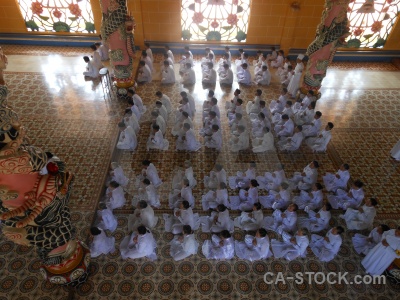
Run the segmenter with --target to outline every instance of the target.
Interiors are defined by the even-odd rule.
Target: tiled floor
[[[198,182],[194,192],[198,204],[204,191],[202,179],[213,167],[216,162],[223,163],[230,176],[245,168],[248,161],[256,160],[259,174],[269,170],[279,161],[283,163],[288,176],[301,169],[314,158],[321,163],[320,175],[328,171],[335,171],[342,162],[350,163],[352,178],[361,178],[366,184],[366,197],[377,196],[380,201],[378,222],[387,222],[393,227],[397,225],[400,209],[397,203],[400,194],[398,183],[400,179],[399,164],[389,158],[388,153],[400,136],[400,73],[392,64],[352,64],[335,63],[328,72],[317,107],[323,114],[323,123],[330,121],[335,123],[332,141],[326,154],[314,154],[305,146],[296,154],[277,153],[272,155],[245,153],[234,155],[228,150],[229,131],[225,117],[223,117],[224,146],[221,152],[207,151],[204,147],[197,153],[174,152],[174,140],[169,132],[170,150],[166,152],[145,152],[145,145],[149,130],[149,124],[143,123],[136,152],[116,152],[113,157],[119,161],[132,181],[140,169],[140,161],[149,157],[160,170],[164,183],[161,189],[163,206],[158,213],[168,211],[166,205],[172,171],[187,159],[192,161]],[[80,57],[91,53],[85,48],[25,47],[6,45],[2,47],[10,58],[6,78],[11,91],[8,103],[20,114],[33,144],[55,153],[67,162],[68,166],[76,175],[70,206],[74,222],[81,239],[86,240],[117,137],[116,125],[125,103],[104,100],[99,82],[84,81],[81,73],[84,67]],[[350,233],[345,233],[345,241],[337,258],[329,263],[319,263],[311,253],[304,259],[289,263],[276,259],[252,263],[236,259],[225,262],[208,261],[200,254],[175,264],[169,256],[168,242],[173,236],[163,233],[161,221],[155,232],[158,242],[159,261],[151,262],[147,260],[123,261],[118,252],[92,260],[92,275],[87,283],[73,293],[76,299],[291,299],[303,297],[307,299],[378,299],[394,299],[400,288],[392,285],[310,285],[298,286],[292,282],[285,285],[267,285],[263,283],[263,274],[268,271],[293,273],[297,271],[321,270],[325,272],[338,271],[365,274],[360,265],[361,258],[353,251],[350,241]],[[16,246],[0,238],[0,299],[66,299],[69,290],[44,283],[37,270],[39,262],[33,249]],[[170,96],[176,107],[182,87],[178,84],[162,88],[157,80],[148,85],[138,87],[138,93],[150,108],[154,105],[156,91],[160,90]],[[129,205],[116,212],[120,224],[114,235],[118,244],[127,232],[127,216],[132,210]],[[196,116],[196,132],[200,129],[201,118],[200,109],[207,92],[199,82],[191,91],[195,98],[198,112]],[[231,89],[221,89],[217,84],[215,91],[220,103],[221,115],[225,116],[224,102],[232,97],[233,90],[238,86],[236,82]],[[264,98],[269,102],[277,97],[280,88],[275,77],[270,87],[262,88]],[[256,86],[242,88],[242,99],[253,99]],[[129,201],[136,190],[131,184],[128,189]],[[197,235],[200,242],[209,236],[199,231]],[[235,238],[243,238],[243,232],[236,230]],[[196,68],[199,81],[201,75],[198,63]],[[335,216],[332,225],[340,223]]]

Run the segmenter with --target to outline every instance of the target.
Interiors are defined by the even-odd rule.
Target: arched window
[[[348,47],[353,47],[357,48],[362,47],[379,48],[383,47],[394,25],[400,9],[400,0],[353,0],[349,2],[348,13],[348,17],[350,25],[350,35],[347,39]]]
[[[18,0],[21,12],[28,30],[32,31],[49,32],[61,32],[84,33],[95,33],[94,21],[90,0]]]
[[[201,41],[233,41],[246,42],[248,23],[250,11],[250,0],[182,0],[181,14],[182,40]]]

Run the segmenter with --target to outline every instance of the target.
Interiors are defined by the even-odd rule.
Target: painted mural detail
[[[246,42],[250,10],[250,0],[182,0],[181,11],[182,40],[203,41],[231,41]]]
[[[3,71],[6,67],[7,58],[2,53],[0,48],[0,174],[1,178],[0,195],[0,219],[2,223],[2,234],[8,239],[18,244],[36,248],[38,254],[42,261],[41,272],[45,279],[53,283],[75,286],[85,281],[88,275],[88,269],[90,262],[90,251],[83,243],[76,239],[75,232],[70,220],[69,201],[74,175],[69,172],[65,163],[58,159],[49,160],[49,155],[39,148],[30,144],[24,127],[17,115],[7,104],[8,89],[3,77]]]
[[[322,17],[321,22],[317,29],[316,35],[314,41],[309,46],[306,54],[309,58],[305,71],[303,86],[301,90],[302,93],[308,93],[305,91],[312,90],[317,91],[320,89],[322,81],[326,75],[327,68],[332,61],[338,47],[343,47],[345,44],[345,40],[349,33],[347,14],[348,5],[350,0],[326,0]]]
[[[101,34],[103,41],[103,43],[108,45],[110,49],[110,62],[114,70],[114,75],[117,87],[124,88],[131,87],[134,83],[133,74],[133,60],[135,56],[134,36],[133,33],[135,26],[135,20],[128,14],[128,10],[126,4],[126,0],[100,0],[103,15],[102,19]]]
[[[18,0],[19,7],[27,28],[31,31],[50,32],[92,33],[95,33],[94,20],[90,0],[38,0],[34,1],[30,0]]]

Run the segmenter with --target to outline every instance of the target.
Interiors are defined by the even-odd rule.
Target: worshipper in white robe
[[[155,109],[153,110],[158,111],[159,115],[162,117],[166,124],[167,124],[168,120],[168,112],[166,108],[162,103],[161,101],[156,101]]]
[[[337,226],[328,231],[325,237],[315,234],[311,234],[311,240],[310,247],[315,256],[322,262],[328,262],[335,258],[340,249],[342,243],[342,239],[341,235],[344,231],[343,227]]]
[[[372,228],[374,219],[376,215],[376,208],[375,208],[378,204],[376,198],[365,199],[365,204],[357,209],[348,208],[345,214],[338,216],[346,221],[347,229],[352,230],[363,230]]]
[[[216,164],[211,172],[210,170],[210,176],[204,176],[204,187],[210,189],[217,189],[217,187],[219,187],[221,182],[225,183],[226,186],[227,182],[227,179],[226,172],[221,164]]]
[[[169,57],[167,53],[163,53],[163,57],[161,61],[160,60],[161,71],[161,75],[162,73],[165,69],[165,67],[164,62],[167,61],[169,62],[169,66],[172,66],[172,69],[174,65],[174,61]]]
[[[286,88],[282,88],[281,93],[278,99],[279,100],[272,100],[269,107],[270,109],[271,114],[273,115],[276,113],[282,113],[286,105],[286,103],[288,99],[288,93]]]
[[[141,54],[141,59],[143,62],[144,60],[146,64],[149,68],[152,73],[153,71],[153,63],[150,57],[148,57],[146,50],[143,50]]]
[[[199,219],[202,225],[202,232],[209,232],[218,233],[224,230],[228,230],[229,232],[233,232],[234,228],[234,224],[232,219],[230,218],[229,211],[225,205],[221,204],[220,204],[216,207],[215,211],[212,212],[210,216],[203,216]]]
[[[199,150],[202,146],[200,142],[197,141],[194,131],[190,128],[190,124],[186,123],[182,125],[185,132],[185,133],[186,134],[176,141],[176,150],[185,151],[190,151],[195,152]]]
[[[93,44],[89,47],[93,50],[93,55],[91,56],[92,58],[93,66],[99,70],[104,67],[101,61],[101,57],[99,51],[97,51],[97,48],[95,44]]]
[[[228,199],[228,193],[226,184],[224,182],[220,182],[217,190],[215,191],[211,190],[206,193],[206,194],[202,196],[202,207],[204,211],[206,211],[210,209],[215,209],[219,204],[223,204],[224,206],[229,207],[230,205]]]
[[[111,165],[110,170],[111,168],[110,174],[112,182],[113,181],[115,181],[122,186],[126,186],[128,184],[129,180],[124,174],[124,172],[121,166],[119,166],[117,162],[112,162]]]
[[[184,73],[186,69],[186,64],[189,63],[193,66],[194,64],[193,59],[188,52],[184,52],[184,53],[181,60],[179,62],[180,66],[179,71],[180,73]]]
[[[165,94],[164,95],[161,91],[157,91],[156,94],[157,99],[158,97],[158,101],[162,101],[161,102],[166,109],[168,113],[168,114],[172,112],[172,106],[170,98]]]
[[[124,206],[126,201],[125,196],[125,194],[123,188],[117,182],[113,181],[111,181],[106,191],[106,203],[107,207],[111,210],[122,207]]]
[[[274,138],[268,127],[264,127],[263,130],[263,136],[261,137],[254,138],[252,141],[253,149],[251,150],[255,153],[262,153],[268,151],[274,151],[276,150],[274,144]]]
[[[104,61],[109,60],[109,47],[105,44],[103,44],[100,42],[95,43],[95,44],[100,55],[101,60]]]
[[[224,64],[223,67],[223,71],[219,73],[220,81],[219,81],[221,85],[225,85],[229,86],[232,85],[234,77],[233,72],[229,65],[228,64]]]
[[[291,191],[289,187],[289,184],[285,182],[281,182],[279,192],[274,191],[276,190],[271,190],[269,191],[269,195],[260,197],[260,202],[264,208],[281,209],[285,209],[289,206],[291,198]]]
[[[277,125],[275,126],[280,126],[284,124],[286,122],[282,118],[283,115],[287,115],[290,119],[293,115],[292,106],[292,102],[293,101],[287,100],[284,108],[282,112],[283,113],[275,112],[271,119],[273,124]],[[293,125],[294,127],[294,122]]]
[[[346,164],[342,164],[336,174],[330,173],[326,173],[326,174],[323,178],[324,186],[325,184],[325,189],[329,192],[336,192],[337,189],[346,189],[348,181],[350,178],[349,168],[350,168],[348,164],[344,163]]]
[[[228,260],[233,258],[235,253],[234,244],[233,238],[232,238],[230,232],[225,230],[218,234],[213,234],[211,240],[207,240],[203,243],[202,248],[202,252],[204,256],[208,259],[224,259]]]
[[[300,54],[297,58],[297,63],[294,71],[294,75],[291,79],[289,83],[287,88],[289,93],[292,97],[295,97],[299,88],[302,72],[304,68],[304,62],[303,64],[304,55]]]
[[[331,218],[331,212],[332,207],[329,203],[325,203],[321,209],[316,213],[316,212],[312,210],[308,210],[308,217],[299,217],[298,220],[298,226],[301,227],[307,228],[310,232],[315,233],[322,231],[329,227],[329,223]]]
[[[271,54],[270,52],[267,56],[267,60],[268,62],[276,59],[278,54],[277,53],[276,49],[275,47],[271,47]]]
[[[174,208],[174,214],[172,215],[167,214],[163,214],[164,222],[165,220],[164,227],[165,232],[171,232],[174,234],[178,234],[182,233],[184,225],[190,225],[193,230],[197,230],[200,224],[199,214],[194,214],[192,209],[189,205],[188,201],[185,200],[180,203],[179,208]]]
[[[272,190],[278,191],[280,188],[282,182],[286,180],[286,176],[284,171],[284,167],[282,164],[278,163],[275,168],[275,172],[265,172],[264,176],[257,176],[256,178],[257,180],[260,184],[260,188],[263,188],[267,190],[267,191]]]
[[[231,197],[230,205],[232,209],[238,209],[242,211],[247,211],[252,210],[254,203],[258,202],[258,188],[256,188],[260,185],[258,184],[257,180],[253,179],[250,182],[250,186],[248,190],[244,189],[240,189],[239,194],[239,201],[237,201],[237,197]]]
[[[400,253],[400,227],[396,228],[398,229],[393,229],[386,231],[382,234],[382,240],[375,247],[370,250],[366,256],[361,262],[367,273],[371,275],[381,275],[391,264],[396,258],[400,258],[399,251]]]
[[[271,66],[273,68],[279,68],[283,66],[284,58],[284,52],[283,50],[279,50],[276,59],[272,60],[270,60]]]
[[[231,189],[242,188],[247,188],[250,186],[250,182],[252,179],[256,179],[256,162],[254,161],[250,161],[248,165],[248,169],[245,172],[239,171],[236,174],[236,176],[230,176],[229,179],[229,185]]]
[[[282,86],[287,87],[289,84],[291,80],[294,76],[295,72],[294,73],[293,67],[292,65],[288,65],[287,73],[281,76],[280,81],[282,85]]]
[[[170,254],[174,261],[179,261],[197,253],[199,245],[194,234],[194,232],[190,226],[191,225],[184,225],[183,228],[182,235],[176,235],[170,243]]]
[[[181,83],[184,85],[194,85],[196,82],[196,76],[195,72],[192,68],[192,65],[189,63],[186,64],[186,69],[182,76],[182,78]]]
[[[264,219],[261,203],[257,202],[252,205],[254,206],[253,207],[252,212],[242,212],[240,216],[239,216],[234,219],[234,223],[235,227],[238,227],[246,231],[251,231],[259,229],[263,224],[263,217]]]
[[[367,255],[377,244],[381,242],[383,233],[391,229],[388,226],[384,224],[380,224],[371,231],[368,236],[367,236],[357,233],[352,237],[353,246],[356,252],[359,254]]]
[[[315,107],[316,103],[314,102],[315,101],[311,102],[305,110],[297,111],[298,112],[294,114],[294,122],[296,125],[300,125],[311,124],[314,119],[315,113]]]
[[[92,236],[93,236],[93,240],[90,246],[90,254],[91,258],[94,258],[99,256],[103,254],[113,253],[115,250],[115,237],[107,237],[106,233],[102,230],[96,227],[91,227],[90,231]]]
[[[147,53],[147,56],[152,60],[150,61],[154,62],[154,59],[152,51],[149,43],[145,42],[144,44],[146,53]]]
[[[153,125],[158,125],[162,134],[165,135],[166,131],[166,127],[167,127],[165,119],[161,116],[158,110],[155,110],[151,112],[151,122],[152,122],[150,127],[151,129]]]
[[[130,214],[128,218],[128,228],[129,232],[134,231],[136,231],[139,226],[143,225],[147,228],[152,229],[157,225],[158,221],[158,217],[155,216],[153,208],[146,202],[147,201],[142,200],[137,203],[137,204],[136,208],[133,214]]]
[[[297,230],[296,235],[292,236],[290,234],[284,233],[282,236],[283,241],[281,242],[275,239],[271,240],[271,247],[273,254],[275,258],[284,258],[287,260],[291,261],[299,257],[303,258],[306,257],[307,252],[307,248],[309,244],[309,240],[307,236],[307,229],[303,228]]]
[[[282,121],[282,124],[279,124],[275,126],[275,130],[274,128],[277,137],[288,137],[293,135],[294,128],[294,124],[287,114],[283,114],[281,117]]]
[[[394,159],[398,161],[400,161],[400,141],[398,141],[393,148],[392,148],[390,152],[390,156]]]
[[[142,225],[137,228],[137,230],[130,235],[126,236],[122,241],[120,245],[121,258],[124,259],[130,258],[131,259],[135,259],[145,257],[149,258],[151,260],[157,260],[156,250],[157,244],[153,235],[145,226]]]
[[[281,80],[287,75],[288,71],[288,68],[290,64],[291,66],[290,59],[287,57],[285,57],[283,62],[283,66],[277,68],[276,74]]]
[[[174,208],[179,207],[181,202],[184,201],[188,201],[189,205],[193,208],[194,208],[194,198],[191,187],[190,188],[190,183],[188,179],[184,178],[182,181],[180,189],[174,189],[171,194],[170,192],[169,199],[169,206],[171,209]]]
[[[215,85],[216,83],[217,77],[217,73],[212,62],[210,62],[206,65],[208,66],[208,70],[203,70],[202,76],[202,80],[203,84]]]
[[[154,149],[166,151],[169,147],[169,143],[168,140],[164,139],[163,135],[160,129],[159,125],[155,124],[156,125],[153,124],[152,128],[152,132],[149,138],[148,139],[146,147],[148,152],[150,148],[151,149]]]
[[[235,136],[230,139],[230,151],[233,152],[238,152],[243,150],[247,150],[249,147],[249,142],[250,144],[249,138],[249,134],[244,126],[238,126],[238,132],[239,136]]]
[[[359,179],[353,182],[352,186],[348,192],[344,190],[340,189],[337,190],[336,195],[328,195],[328,200],[331,204],[334,209],[338,209],[340,208],[346,210],[349,208],[358,208],[364,198],[363,183]]]
[[[171,60],[173,64],[175,63],[174,56],[168,45],[166,45],[164,46],[165,52],[167,55],[170,60],[171,58]]]
[[[204,140],[205,142],[205,147],[208,148],[212,148],[218,150],[216,151],[220,151],[222,147],[222,142],[223,142],[222,138],[222,134],[220,129],[218,125],[212,125],[212,134],[210,137],[206,136]]]
[[[234,107],[235,105],[236,107],[236,100],[240,98],[241,91],[239,90],[241,89],[236,89],[234,92],[234,97],[230,101],[226,101],[225,104],[225,109],[228,110]]]
[[[139,83],[150,83],[152,80],[152,74],[150,69],[147,64],[143,61],[140,61],[139,64],[139,68],[138,72],[137,81]]]
[[[269,70],[267,66],[265,65],[264,65],[259,73],[256,74],[254,80],[255,84],[261,85],[263,86],[267,86],[270,84],[271,80],[271,75]]]
[[[293,202],[297,204],[299,208],[299,209],[304,210],[307,212],[310,210],[314,210],[319,209],[322,207],[323,203],[323,193],[322,191],[323,187],[320,183],[316,182],[317,183],[313,184],[312,189],[310,193],[305,192],[307,191],[302,190],[299,195],[294,197]]]
[[[173,177],[172,182],[172,189],[180,189],[181,184],[183,179],[185,179],[185,178],[189,180],[189,185],[192,189],[193,188],[197,185],[197,181],[196,181],[192,165],[190,161],[186,160],[182,169],[180,166],[176,171]]]
[[[183,96],[180,102],[179,102],[180,104],[177,109],[175,113],[175,122],[177,122],[179,121],[182,114],[180,113],[185,112],[187,112],[189,116],[193,116],[192,110],[191,110],[188,97],[186,95],[184,98]],[[184,93],[183,91],[182,93]]]
[[[203,122],[208,115],[210,111],[214,111],[219,119],[221,119],[220,111],[218,105],[218,100],[214,97],[212,97],[209,103],[210,104],[203,108]]]
[[[238,113],[243,115],[243,100],[241,99],[237,99],[236,103],[236,107],[235,105],[234,109],[229,110],[227,114],[229,122],[230,127],[235,119],[236,114]]]
[[[106,207],[101,207],[104,209],[99,210],[97,213],[99,220],[99,222],[98,227],[103,230],[109,230],[110,232],[114,232],[118,225],[118,223],[117,219],[113,214],[111,210]]]
[[[263,52],[260,50],[258,50],[256,56],[254,57],[253,64],[255,67],[259,66],[262,62]]]
[[[208,90],[207,99],[203,101],[203,107],[202,105],[203,113],[203,122],[208,115],[211,110],[211,109],[213,105],[211,102],[214,97],[214,90],[210,89]],[[213,100],[214,102],[216,101],[214,100]],[[216,103],[218,102],[217,100]],[[217,113],[216,110],[215,112]]]
[[[240,69],[242,64],[248,61],[247,60],[245,57],[246,54],[247,56],[248,58],[248,56],[244,51],[243,49],[238,49],[240,56],[240,58],[235,60],[234,63],[235,61],[235,65],[237,69],[238,72]]]
[[[246,108],[246,112],[249,114],[253,113],[258,115],[258,114],[260,111],[260,101],[262,100],[261,95],[262,95],[262,91],[261,89],[257,89],[256,91],[254,100],[250,101],[247,102]]]
[[[334,128],[334,124],[330,122],[328,122],[324,130],[321,131],[317,137],[312,138],[308,138],[306,141],[307,145],[314,151],[312,152],[325,152],[330,141],[332,136],[330,131]]]
[[[270,242],[268,237],[267,232],[264,228],[259,228],[256,232],[255,236],[246,235],[243,242],[235,241],[235,251],[237,256],[241,259],[252,261],[263,260],[268,258],[272,256],[272,254],[269,248]]]
[[[161,72],[161,83],[164,84],[174,84],[176,81],[175,72],[173,67],[168,60],[165,60],[164,63],[164,67]]]
[[[261,138],[264,134],[264,130],[262,129],[266,128],[264,127],[271,128],[271,125],[269,121],[266,117],[264,113],[260,112],[258,115],[258,118],[254,120],[252,120],[252,137],[255,138]]]
[[[264,226],[263,227],[269,230],[275,231],[280,234],[284,232],[291,232],[295,231],[296,227],[297,219],[297,212],[298,208],[296,204],[292,203],[288,207],[283,213],[278,209],[274,210],[272,216],[268,216],[264,218],[263,222]]]
[[[304,138],[303,133],[303,127],[300,125],[295,126],[295,127],[293,136],[289,137],[283,137],[278,143],[279,149],[282,151],[295,151],[299,149],[302,143]]]
[[[86,67],[86,71],[82,73],[84,74],[82,75],[93,78],[97,78],[99,75],[99,71],[97,67],[94,64],[92,60],[90,60],[88,56],[84,56],[83,58],[87,65]]]
[[[193,59],[193,55],[191,51],[190,52],[190,47],[189,46],[185,46],[184,48],[184,52],[189,54],[189,56],[192,60]]]
[[[297,101],[293,106],[293,110],[295,114],[297,114],[303,112],[308,108],[311,103],[315,102],[316,98],[314,95],[314,92],[311,90],[310,89],[304,97],[301,95],[300,97]],[[311,105],[314,106],[314,105],[315,104]]]
[[[318,134],[322,124],[320,119],[322,115],[323,114],[319,111],[317,111],[314,116],[314,118],[310,125],[305,124],[304,126],[303,124],[303,134],[305,138],[312,137],[317,137]]]
[[[186,123],[190,125],[191,128],[193,128],[193,122],[191,118],[187,112],[182,110],[181,115],[176,121],[171,131],[171,134],[176,137],[185,135],[184,134],[183,125]]]
[[[162,184],[162,180],[160,178],[158,174],[158,172],[155,166],[151,161],[147,160],[143,160],[142,162],[142,166],[143,168],[140,176],[138,176],[139,181],[141,181],[146,178],[149,179],[152,184],[157,188]]]
[[[139,188],[139,192],[144,200],[150,205],[153,207],[159,208],[161,206],[160,201],[160,197],[155,186],[152,184],[148,178],[146,178],[142,180],[143,187]]]
[[[218,62],[218,67],[217,71],[220,76],[222,75],[220,74],[225,72],[224,67],[225,64],[228,65],[228,69],[230,68],[231,64],[228,54],[224,53]]]
[[[136,136],[138,135],[140,128],[137,117],[136,116],[132,111],[131,109],[125,109],[125,113],[124,117],[122,121],[123,121],[126,127],[130,126],[135,132]]]
[[[255,66],[254,70],[254,74],[256,74],[260,72],[264,66],[267,66],[267,55],[260,53],[260,54],[257,61],[255,60],[254,59],[253,63]]]
[[[233,122],[229,122],[229,127],[230,125],[231,132],[233,135],[238,136],[239,134],[238,130],[238,126],[244,126],[244,128],[247,124],[246,120],[244,119],[242,114],[241,113],[237,113],[236,112],[235,117],[232,121]]]
[[[127,109],[129,109],[131,110],[133,115],[135,115],[138,122],[140,122],[140,121],[142,114],[139,109],[137,105],[135,105],[133,99],[128,99],[128,105],[129,105]]]
[[[215,125],[221,126],[221,123],[218,117],[217,116],[215,111],[209,111],[209,116],[205,118],[203,123],[203,127],[200,131],[200,135],[203,136],[211,136],[212,134],[212,126]]]
[[[316,183],[318,176],[318,171],[319,165],[318,161],[314,160],[303,169],[303,172],[295,172],[294,175],[289,181],[300,190],[307,190],[311,189],[312,185]]]
[[[238,83],[241,84],[247,85],[251,85],[252,81],[250,72],[249,72],[247,63],[243,63],[241,66],[241,70],[239,71],[238,71],[237,75]]]
[[[128,150],[132,151],[136,149],[137,145],[137,141],[136,134],[133,128],[129,126],[125,128],[125,123],[121,122],[118,125],[122,131],[121,132],[116,147],[119,149],[124,150]]]

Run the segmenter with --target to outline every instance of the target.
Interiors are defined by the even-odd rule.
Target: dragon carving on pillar
[[[101,35],[104,43],[109,45],[110,53],[110,61],[113,68],[117,88],[126,88],[134,85],[133,72],[133,60],[135,57],[134,37],[133,32],[135,25],[134,19],[129,15],[126,3],[126,0],[101,0],[102,14],[102,18]]]
[[[318,92],[321,86],[322,80],[325,78],[327,69],[329,65],[332,61],[338,47],[345,45],[345,38],[349,35],[349,31],[347,14],[347,10],[350,0],[326,0],[325,3],[323,12],[321,22],[317,29],[316,35],[314,41],[309,46],[306,54],[309,58],[306,68],[301,93],[306,94],[308,90],[312,90]]]
[[[85,281],[88,275],[88,269],[90,262],[90,252],[86,245],[75,238],[75,230],[71,224],[69,208],[69,199],[74,175],[67,170],[66,164],[62,161],[56,160],[49,162],[46,153],[38,147],[30,145],[25,128],[21,123],[17,114],[7,104],[8,89],[3,76],[3,70],[7,65],[7,58],[2,52],[0,47],[0,219],[2,223],[1,233],[6,238],[17,244],[35,247],[42,262],[40,270],[45,279],[52,283],[75,286]],[[48,172],[39,172],[45,168]]]

